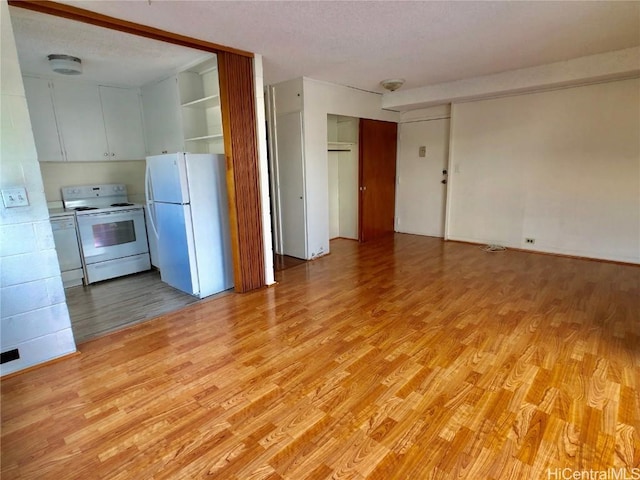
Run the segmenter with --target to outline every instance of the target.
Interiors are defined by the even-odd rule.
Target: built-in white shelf
[[[182,104],[182,107],[193,108],[201,108],[203,109],[220,106],[220,99],[218,95],[214,95],[202,98]]]
[[[352,142],[328,142],[327,147],[328,151],[350,151],[355,144]]]
[[[187,142],[197,142],[208,141],[212,141],[223,138],[223,134],[221,132],[220,134],[216,134],[197,137],[187,138],[184,140]]]

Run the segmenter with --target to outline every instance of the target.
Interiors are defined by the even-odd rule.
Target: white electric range
[[[145,271],[151,269],[143,206],[128,202],[126,184],[101,184],[97,185],[63,187],[62,196],[64,209],[75,213],[84,266],[86,283],[88,284],[124,275]]]

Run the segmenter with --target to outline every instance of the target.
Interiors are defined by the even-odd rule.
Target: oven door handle
[[[93,222],[96,218],[100,218],[111,219],[118,217],[124,217],[124,219],[128,220],[142,215],[142,207],[137,207],[139,208],[132,209],[112,211],[93,213],[87,213],[77,216],[77,220],[78,224],[85,224]]]
[[[150,172],[150,167],[148,162],[146,166],[145,177],[145,193],[147,208],[149,214],[149,218],[153,233],[156,239],[159,238],[155,220],[155,210],[153,202],[153,193]]]

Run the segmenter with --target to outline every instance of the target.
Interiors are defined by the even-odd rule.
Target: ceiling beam
[[[632,47],[626,49],[582,57],[549,64],[437,84],[417,88],[386,93],[382,96],[382,108],[397,111],[405,111],[446,104],[547,90],[636,77],[640,76],[640,47]]]

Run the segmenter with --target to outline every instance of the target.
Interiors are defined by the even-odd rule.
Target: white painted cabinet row
[[[24,84],[39,161],[80,161],[135,160],[144,159],[146,154],[139,90],[67,81],[60,81],[37,77],[24,76]]]

